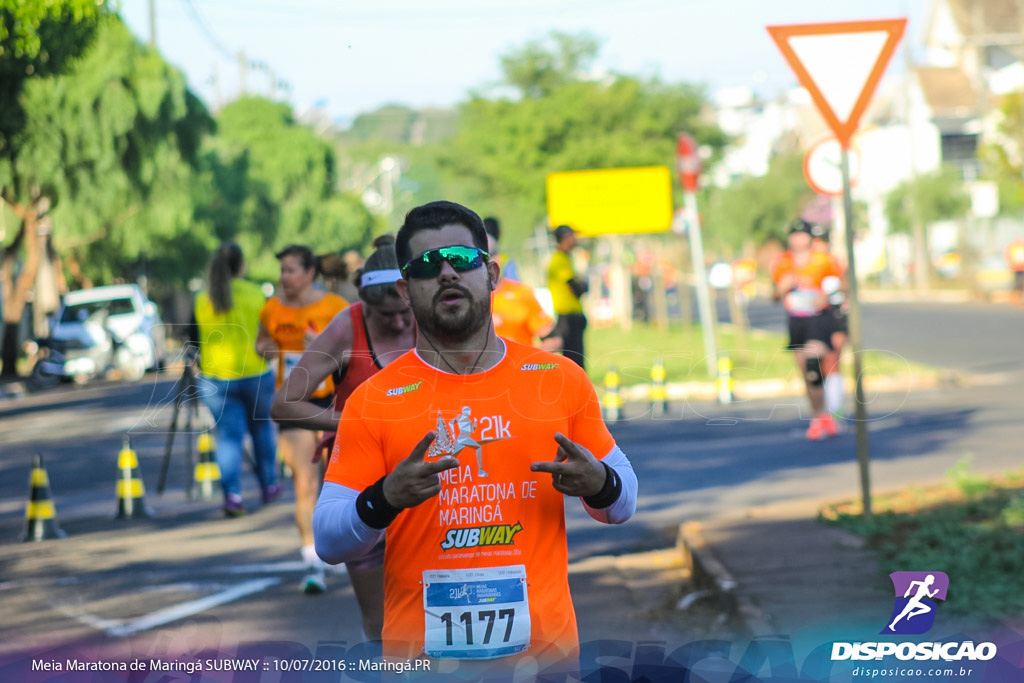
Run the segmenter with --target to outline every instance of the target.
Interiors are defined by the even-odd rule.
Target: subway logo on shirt
[[[512,545],[514,536],[522,530],[522,524],[517,522],[513,524],[505,524],[453,529],[448,529],[445,535],[445,539],[440,545],[442,549],[446,551],[455,548],[470,548],[490,546],[499,546]]]

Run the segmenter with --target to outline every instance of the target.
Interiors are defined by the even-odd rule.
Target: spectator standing
[[[243,501],[241,476],[244,442],[247,434],[251,437],[256,468],[255,472],[261,486],[263,504],[271,503],[281,495],[282,488],[277,481],[277,463],[274,430],[270,417],[274,378],[266,361],[255,350],[260,312],[266,299],[258,286],[242,279],[245,264],[242,249],[231,242],[220,245],[210,261],[207,276],[208,289],[196,295],[192,338],[198,345],[201,395],[214,420],[217,445],[216,455],[224,494],[224,513],[231,518],[247,514]]]
[[[551,293],[553,306],[557,317],[556,334],[562,341],[562,354],[585,368],[584,343],[584,336],[587,320],[583,310],[582,295],[588,291],[588,285],[585,277],[576,276],[571,253],[578,243],[576,232],[569,225],[560,225],[553,232],[556,249],[550,260],[548,268],[548,286]]]

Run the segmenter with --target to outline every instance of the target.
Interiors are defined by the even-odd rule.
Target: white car
[[[99,310],[107,309],[106,324],[112,334],[143,358],[147,370],[161,370],[165,349],[165,330],[156,304],[147,298],[140,287],[134,284],[123,284],[72,291],[65,295],[51,333],[54,339],[65,341],[77,339],[84,335],[83,322]]]

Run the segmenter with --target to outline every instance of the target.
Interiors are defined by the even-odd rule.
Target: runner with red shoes
[[[826,410],[824,392],[825,371],[823,364],[833,350],[832,339],[836,321],[830,309],[829,295],[822,289],[822,282],[829,277],[842,278],[842,269],[834,257],[826,252],[811,249],[815,226],[800,217],[789,225],[788,249],[773,261],[770,271],[775,286],[773,299],[782,302],[786,309],[790,339],[787,348],[793,351],[799,370],[804,378],[812,414],[811,422],[806,432],[807,439],[820,440],[838,434],[838,427],[831,413]]]

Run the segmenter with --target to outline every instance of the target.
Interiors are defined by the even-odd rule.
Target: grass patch
[[[618,327],[587,328],[585,344],[588,374],[596,384],[601,384],[610,366],[617,368],[623,386],[649,382],[652,364],[660,356],[664,365],[667,382],[707,381],[711,378],[707,367],[701,328],[696,325],[687,328],[677,324],[663,331],[645,323],[636,323],[627,332]],[[770,333],[759,330],[748,330],[740,341],[730,326],[721,326],[716,344],[720,354],[728,354],[733,365],[732,376],[737,381],[768,379],[799,379],[792,352],[785,350],[788,339],[785,335]],[[863,366],[864,376],[900,375],[934,371],[924,366],[912,363],[896,355],[871,351],[864,355]],[[852,377],[852,357],[847,350],[843,356],[843,373]]]
[[[900,492],[872,498],[873,519],[870,523],[864,520],[860,501],[832,505],[821,511],[822,518],[866,539],[869,546],[877,551],[880,571],[886,575],[895,571],[944,571],[950,578],[950,591],[942,609],[969,616],[1005,616],[1020,613],[1024,608],[1024,595],[1019,591],[1020,577],[1024,575],[1024,469],[992,480],[969,472],[969,458],[964,458],[947,472],[948,483],[927,489],[909,488]]]

